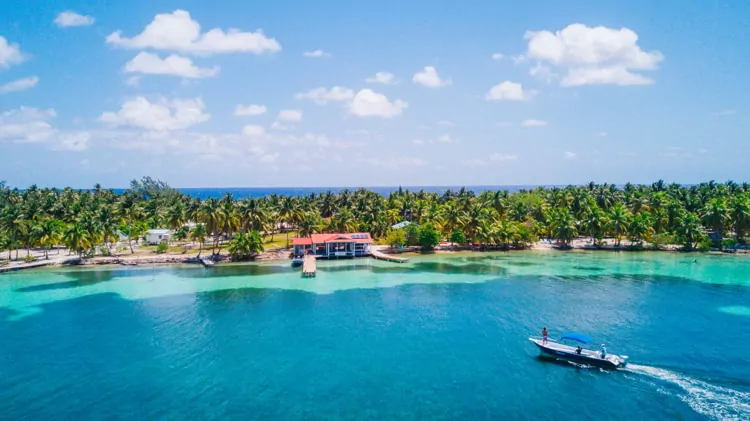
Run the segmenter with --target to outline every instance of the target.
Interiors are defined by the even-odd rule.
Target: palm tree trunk
[[[132,218],[130,218],[129,221],[129,225],[128,242],[131,253],[132,254],[134,253],[132,245],[132,232],[133,234],[132,225]]]

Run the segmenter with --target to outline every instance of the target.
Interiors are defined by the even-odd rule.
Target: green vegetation
[[[449,190],[441,194],[398,190],[385,197],[364,189],[295,197],[272,195],[267,197],[235,200],[230,193],[221,198],[198,199],[186,196],[162,182],[145,177],[120,194],[97,186],[90,190],[49,189],[32,186],[22,191],[0,184],[0,252],[7,252],[7,259],[18,258],[18,250],[33,248],[44,251],[44,255],[61,246],[81,256],[111,253],[123,234],[129,236],[116,251],[133,250],[148,228],[169,228],[175,230],[174,240],[197,244],[199,257],[205,249],[216,255],[228,244],[230,253],[237,258],[249,258],[267,248],[288,247],[289,239],[295,235],[308,236],[320,232],[370,232],[376,240],[394,246],[417,245],[430,250],[442,240],[473,244],[483,248],[510,249],[527,248],[540,237],[553,239],[564,248],[580,236],[592,237],[596,246],[611,238],[618,247],[624,239],[633,247],[661,247],[668,244],[679,244],[686,250],[728,247],[747,243],[750,230],[750,185],[731,182],[721,183],[710,182],[692,186],[668,185],[660,181],[649,186],[628,184],[621,187],[607,184],[533,189],[511,194],[504,191],[490,191],[476,194],[466,189]],[[390,226],[402,221],[413,222],[402,230],[392,230]]]

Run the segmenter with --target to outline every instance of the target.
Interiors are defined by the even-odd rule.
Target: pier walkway
[[[316,257],[312,255],[306,255],[303,260],[302,275],[304,277],[316,277]]]
[[[402,263],[406,262],[409,260],[407,258],[399,257],[383,253],[377,250],[372,250],[371,252],[371,256],[376,259],[381,260],[390,261],[388,262]]]

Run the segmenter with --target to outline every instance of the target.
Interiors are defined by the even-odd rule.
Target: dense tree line
[[[747,242],[750,229],[750,185],[731,182],[683,186],[659,181],[649,186],[627,184],[620,188],[611,184],[542,188],[511,193],[504,191],[488,191],[477,194],[467,189],[447,190],[443,194],[397,190],[386,197],[364,189],[330,192],[299,197],[272,195],[262,198],[234,199],[230,193],[219,199],[210,198],[203,200],[185,195],[162,182],[147,177],[133,183],[121,194],[97,186],[89,190],[39,188],[32,186],[21,191],[0,183],[0,252],[34,248],[48,250],[60,245],[80,255],[106,254],[124,233],[132,253],[134,240],[151,228],[174,229],[177,240],[191,240],[210,248],[212,254],[219,254],[225,242],[230,242],[230,252],[241,257],[263,249],[261,234],[272,235],[293,230],[305,237],[318,232],[370,232],[376,239],[396,245],[421,244],[427,248],[440,240],[506,249],[528,247],[540,238],[555,239],[563,248],[580,236],[592,237],[596,246],[609,237],[617,247],[626,239],[629,246],[679,244],[690,250],[711,245],[717,247]],[[408,220],[413,225],[401,231],[392,230],[391,225]]]

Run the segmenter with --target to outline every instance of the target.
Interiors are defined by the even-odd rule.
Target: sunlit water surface
[[[750,263],[749,257],[659,253],[532,252],[414,256],[404,265],[366,259],[319,262],[317,278],[303,279],[287,262],[227,265],[207,269],[196,266],[57,268],[0,275],[0,419],[126,419],[130,420],[189,419],[476,419],[593,420],[671,419],[749,420],[750,416]],[[546,325],[554,337],[570,330],[585,332],[612,352],[630,355],[630,370],[611,372],[542,360],[526,337],[536,333]]]

